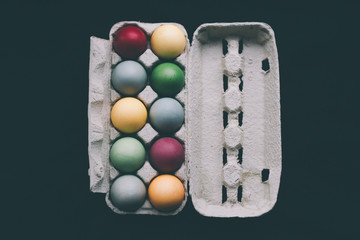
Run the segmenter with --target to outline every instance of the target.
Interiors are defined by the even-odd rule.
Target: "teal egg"
[[[135,172],[141,168],[145,164],[146,153],[145,149],[142,143],[138,140],[132,137],[123,137],[116,141],[112,146],[110,150],[110,160],[113,166],[118,170],[123,173],[131,173]]]
[[[155,101],[152,105],[149,112],[149,116],[150,122],[154,129],[161,133],[173,133],[180,129],[184,121],[184,110],[181,104],[176,100],[172,98],[164,97],[166,98],[161,98]]]
[[[137,177],[133,175],[123,175],[115,180],[111,186],[109,196],[110,194],[110,199],[114,206],[121,210],[126,211],[135,211],[142,206],[145,200],[146,196],[146,188],[144,183]]]
[[[136,61],[128,60],[129,61],[124,61],[120,63],[113,69],[111,79],[112,86],[121,94],[127,96],[134,96],[141,92],[145,88],[147,84],[147,75],[146,71],[142,65]]]

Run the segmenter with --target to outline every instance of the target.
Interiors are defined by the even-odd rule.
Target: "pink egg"
[[[158,171],[162,172],[167,173],[173,172],[179,169],[185,160],[185,156],[184,149],[180,143],[180,142],[173,138],[169,137],[159,138],[151,147],[150,152],[150,162],[154,168]]]

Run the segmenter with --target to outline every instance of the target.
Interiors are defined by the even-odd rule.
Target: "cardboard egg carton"
[[[186,191],[185,199],[180,207],[172,212],[166,213],[155,210],[147,199],[143,206],[134,213],[141,214],[173,215],[181,211],[189,193],[196,210],[202,215],[217,217],[247,217],[258,216],[269,211],[276,203],[280,181],[281,165],[280,101],[278,59],[274,33],[266,23],[221,23],[203,24],[195,31],[191,47],[187,39],[186,51],[173,61],[184,68],[185,76],[185,87],[175,98],[185,106],[185,122],[175,136],[185,144],[185,164],[174,174],[182,180]],[[112,126],[110,119],[111,106],[120,96],[111,86],[111,70],[122,59],[112,50],[112,34],[121,27],[127,25],[135,25],[144,30],[149,37],[154,30],[163,23],[119,22],[112,27],[109,40],[91,37],[90,51],[89,98],[89,171],[91,191],[106,193],[106,202],[115,213],[126,214],[112,205],[108,194],[111,183],[119,174],[109,161],[109,152],[112,143],[122,135]],[[162,61],[149,48],[137,60],[146,67],[149,76],[154,66]],[[158,137],[158,133],[148,123],[136,134],[145,144],[148,150],[152,141]],[[158,173],[151,166],[147,160],[143,167],[136,173],[147,185]],[[148,107],[159,97],[148,85],[138,96]],[[172,23],[181,28],[187,37],[186,31],[180,24]]]

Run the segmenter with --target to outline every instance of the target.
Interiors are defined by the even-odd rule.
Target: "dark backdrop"
[[[201,3],[194,1],[72,1],[4,1],[0,3],[1,36],[0,40],[1,78],[1,121],[2,131],[0,179],[1,186],[0,205],[0,239],[221,239],[341,239],[360,239],[359,218],[360,203],[358,179],[359,167],[359,100],[360,80],[357,74],[359,70],[359,4],[345,1],[286,1],[280,2],[263,0],[249,1],[205,1]],[[114,23],[126,20],[138,20],[144,22],[177,22],[186,27],[190,40],[194,31],[201,23],[224,22],[262,21],[271,25],[275,32],[279,55],[281,90],[283,169],[278,200],[273,210],[261,217],[242,219],[235,218],[227,219],[202,217],[193,209],[190,199],[181,214],[172,217],[120,215],[115,214],[106,206],[103,194],[93,194],[89,190],[87,143],[87,119],[89,39],[92,35],[108,39],[108,32]]]

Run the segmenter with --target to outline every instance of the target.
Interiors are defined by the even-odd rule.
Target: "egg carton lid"
[[[185,62],[186,76],[186,97],[185,101],[186,127],[185,147],[187,154],[189,193],[195,208],[201,215],[216,217],[250,217],[262,215],[272,209],[277,199],[280,182],[281,170],[281,149],[280,96],[278,58],[274,32],[268,24],[256,22],[234,22],[232,23],[209,23],[203,24],[197,28],[194,34],[188,57]],[[95,192],[101,192],[105,189],[109,189],[109,183],[98,175],[101,171],[91,171],[104,165],[90,160],[89,170],[91,190]],[[111,51],[111,40],[98,39],[95,53],[90,53],[90,66],[92,57],[103,58],[105,53]],[[89,130],[89,138],[100,138],[101,129]],[[92,98],[97,96],[93,94]]]

